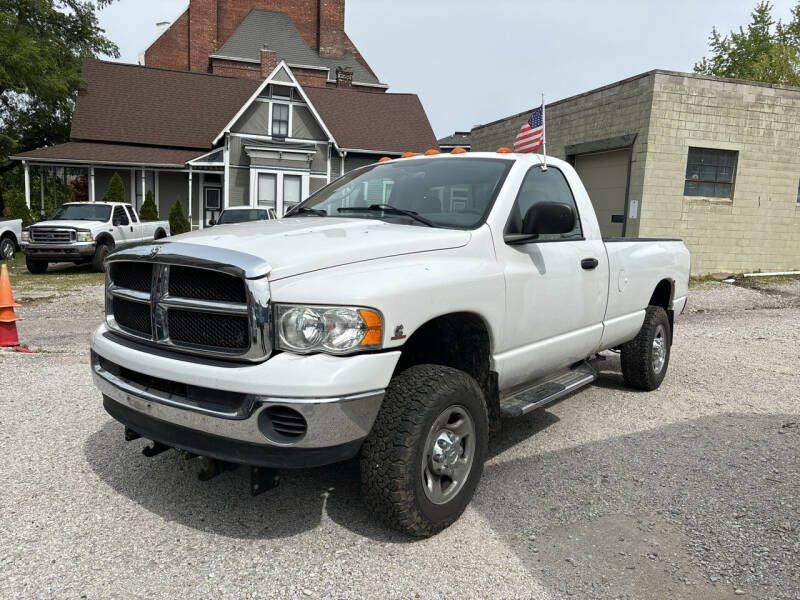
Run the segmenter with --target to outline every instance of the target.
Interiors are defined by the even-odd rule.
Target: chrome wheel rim
[[[659,325],[656,330],[653,341],[652,348],[652,367],[655,374],[659,374],[663,368],[666,361],[667,347],[666,333],[663,326]]]
[[[14,254],[14,244],[9,240],[3,240],[0,244],[0,253],[4,259],[12,258]]]
[[[422,457],[421,471],[422,485],[426,496],[433,504],[445,504],[457,496],[469,477],[475,453],[475,424],[468,411],[462,406],[453,405],[447,408],[436,418],[431,427],[425,443],[425,450]]]

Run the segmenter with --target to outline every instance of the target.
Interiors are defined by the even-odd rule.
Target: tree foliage
[[[25,199],[23,194],[15,190],[6,200],[6,206],[2,214],[6,217],[12,219],[22,219],[22,226],[26,227],[32,224],[34,220],[26,204]]]
[[[125,188],[121,177],[116,170],[110,180],[106,191],[102,197],[102,202],[125,202]]]
[[[169,213],[168,219],[170,227],[170,235],[176,235],[181,233],[190,232],[191,227],[189,222],[183,211],[180,195],[179,194],[176,201],[173,205]]]
[[[142,221],[155,221],[159,219],[157,207],[154,200],[153,192],[148,189],[145,200],[139,210],[139,219]]]
[[[114,0],[0,0],[0,165],[5,164],[10,154],[67,141],[75,98],[82,80],[80,75],[83,58],[102,56],[119,57],[118,47],[106,37],[97,20],[96,11]]]
[[[742,27],[723,36],[715,27],[709,37],[710,56],[704,58],[694,66],[695,72],[710,75],[788,85],[800,85],[800,2],[793,8],[791,20],[787,23],[774,19],[772,14],[773,6],[769,1],[760,1],[751,14],[751,21],[746,29]]]

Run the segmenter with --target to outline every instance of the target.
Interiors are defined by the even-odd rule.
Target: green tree
[[[106,191],[102,197],[102,202],[125,202],[125,189],[123,181],[118,172],[114,172],[114,173],[110,180]]]
[[[158,220],[158,211],[154,199],[153,192],[149,189],[146,194],[145,200],[139,210],[139,217],[141,221],[154,221]]]
[[[793,8],[791,21],[785,24],[780,20],[774,20],[772,13],[773,5],[767,1],[760,1],[751,14],[751,21],[746,29],[742,27],[723,36],[716,28],[712,29],[709,39],[710,56],[704,58],[694,66],[695,72],[710,75],[788,85],[800,85],[800,2]]]
[[[16,190],[13,193],[9,194],[6,200],[6,206],[2,214],[6,217],[12,219],[22,219],[22,224],[24,228],[30,225],[34,222],[31,213],[26,204],[23,194]]]
[[[168,219],[170,227],[170,235],[176,235],[182,233],[189,232],[191,228],[190,224],[183,211],[180,195],[179,194],[176,201],[173,205],[169,213]]]

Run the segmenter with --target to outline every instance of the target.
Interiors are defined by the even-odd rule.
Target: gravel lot
[[[87,338],[102,316],[102,286],[81,270],[35,277],[15,277],[14,292],[22,302],[19,336],[36,354],[0,353],[0,598],[660,598],[714,600],[724,598],[796,599],[800,597],[800,282],[760,283],[757,289],[710,283],[693,290],[688,311],[678,321],[670,372],[659,391],[636,393],[622,386],[617,356],[609,353],[595,363],[603,375],[594,386],[524,418],[508,422],[495,442],[476,496],[460,521],[434,539],[412,540],[384,529],[366,510],[359,497],[357,466],[353,463],[285,474],[279,489],[251,498],[244,472],[227,473],[205,484],[196,479],[198,465],[170,451],[149,460],[140,453],[145,441],[123,442],[122,428],[105,413],[89,376]]]

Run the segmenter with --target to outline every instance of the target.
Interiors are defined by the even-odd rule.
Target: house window
[[[301,202],[302,196],[302,177],[299,175],[293,175],[283,174],[283,214]]]
[[[289,105],[276,103],[272,105],[272,135],[278,137],[287,137],[289,130]]]
[[[733,151],[697,148],[689,148],[685,180],[684,195],[714,198],[732,198],[738,152]]]
[[[257,205],[272,208],[276,208],[277,194],[277,174],[271,173],[258,173]]]

